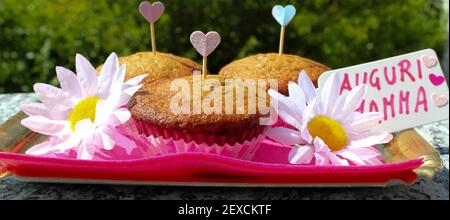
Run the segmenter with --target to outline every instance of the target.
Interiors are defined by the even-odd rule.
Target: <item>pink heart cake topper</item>
[[[192,33],[190,39],[190,40],[192,44],[199,54],[200,54],[204,57],[206,57],[210,55],[219,45],[221,41],[221,38],[219,33],[215,32],[209,32],[205,35],[204,33],[200,31],[195,31],[197,32]]]
[[[430,74],[429,77],[429,78],[433,85],[438,86],[442,85],[445,81],[445,77],[443,76],[438,76],[434,74]]]
[[[427,68],[431,68],[435,67],[438,63],[438,59],[436,57],[432,56],[423,56],[422,59],[423,62]]]
[[[442,95],[437,94],[433,94],[432,96],[432,100],[434,104],[438,107],[443,107],[447,105],[449,101],[448,98]]]
[[[147,21],[151,23],[155,23],[161,16],[164,13],[165,9],[165,8],[164,4],[160,2],[156,2],[152,4],[146,1],[140,4],[139,9],[140,13],[144,16]]]

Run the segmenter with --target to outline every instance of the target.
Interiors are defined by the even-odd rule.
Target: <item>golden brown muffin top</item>
[[[279,84],[279,92],[286,95],[288,94],[288,86],[289,82],[297,82],[301,70],[305,70],[313,82],[317,87],[317,82],[320,75],[325,72],[331,69],[324,65],[309,59],[294,55],[289,55],[285,54],[281,56],[275,53],[270,53],[268,54],[259,54],[247,57],[233,62],[223,67],[219,73],[221,75],[234,78],[251,79],[277,79]]]
[[[119,60],[120,65],[126,64],[127,70],[125,79],[128,80],[134,77],[144,74],[150,74],[144,79],[143,83],[151,83],[157,80],[162,79],[171,78],[175,78],[192,75],[194,71],[202,69],[202,66],[193,61],[189,59],[177,56],[170,54],[157,52],[156,56],[151,52],[141,52],[125,57],[120,57]],[[103,65],[96,68],[98,73],[102,70]]]
[[[258,99],[266,100],[266,106],[268,106],[266,98],[269,99],[264,89],[260,89],[264,95],[264,99],[260,98],[256,91],[256,85],[253,90],[241,85],[232,85],[226,84],[226,77],[215,75],[209,75],[206,80],[202,81],[200,76],[192,76],[176,79],[177,84],[172,80],[162,80],[158,83],[144,85],[142,89],[132,98],[129,104],[129,110],[134,118],[164,129],[174,129],[191,133],[199,132],[203,134],[222,134],[241,131],[244,129],[250,129],[260,127],[259,122],[261,115],[258,111]],[[213,107],[213,101],[209,102],[204,101],[207,97],[211,98],[216,97],[222,100],[221,111],[222,114],[208,114],[202,111],[198,114],[193,114],[193,107],[194,99],[200,103],[210,103]],[[190,114],[181,113],[175,114],[171,111],[171,100],[175,97],[191,98],[186,102],[190,109]],[[249,91],[255,92],[256,112],[249,114],[248,109],[249,104],[248,99]],[[201,81],[203,88],[219,88],[222,90],[214,90],[200,92],[198,96],[194,96],[194,84]],[[242,114],[225,114],[225,103],[226,96],[234,101],[229,105],[233,109],[231,113],[236,113],[237,108],[242,109]],[[237,96],[232,88],[241,88],[245,91],[244,96]],[[183,90],[176,85],[189,85],[189,90]],[[198,100],[200,96],[202,101]],[[180,101],[177,106],[181,105]],[[238,103],[243,103],[243,105],[237,104]],[[209,80],[214,79],[214,81]]]

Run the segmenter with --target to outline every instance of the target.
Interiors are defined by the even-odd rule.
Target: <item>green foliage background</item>
[[[261,52],[275,52],[278,48],[279,26],[271,16],[271,8],[276,4],[295,4],[299,13],[288,27],[285,51],[314,59],[335,68],[361,63],[426,48],[433,48],[441,55],[446,35],[447,16],[442,6],[442,0],[281,0],[277,1],[267,0],[162,0],[166,5],[166,13],[156,25],[158,50],[192,58],[198,61],[201,59],[195,52],[188,40],[190,34],[196,30],[208,31],[213,30],[220,32],[223,38],[223,43],[209,59],[211,71],[218,71],[220,67],[237,58]],[[74,58],[76,53],[80,53],[88,57],[95,64],[99,64],[113,51],[125,55],[149,49],[149,26],[137,11],[140,1],[128,0],[0,0],[0,92],[29,92],[36,81],[57,84],[54,71],[56,65],[69,67],[74,70]]]

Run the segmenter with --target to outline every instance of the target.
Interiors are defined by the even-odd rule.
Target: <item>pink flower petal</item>
[[[84,93],[84,96],[91,97],[97,96],[98,88],[98,81],[95,68],[94,68],[88,60],[78,53],[76,56],[76,69],[78,76],[79,81]]]
[[[309,146],[300,146],[300,147],[292,149],[289,154],[289,160],[291,164],[310,164],[314,156],[314,150]]]
[[[272,128],[267,131],[267,136],[276,141],[283,144],[288,145],[293,145],[297,144],[301,145],[306,144],[304,140],[301,137],[299,132],[294,130],[282,127],[277,127],[279,128]]]
[[[325,143],[321,138],[318,137],[314,138],[313,143],[316,153],[317,152],[330,152],[330,150],[327,144],[325,144]]]
[[[58,121],[49,119],[42,116],[32,116],[22,120],[21,123],[23,126],[33,131],[41,134],[53,136],[60,135],[65,132],[69,124],[65,121]]]

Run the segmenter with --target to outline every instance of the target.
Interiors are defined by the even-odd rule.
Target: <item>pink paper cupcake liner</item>
[[[157,137],[161,136],[166,139],[172,138],[177,141],[178,140],[183,140],[188,143],[193,142],[200,144],[205,143],[210,146],[217,144],[221,146],[227,145],[244,144],[247,140],[251,140],[257,137],[265,131],[266,127],[262,126],[258,128],[254,129],[241,130],[241,131],[228,135],[212,135],[197,133],[187,133],[172,129],[168,129],[160,128],[151,124],[136,120],[137,129],[141,134],[145,134],[147,136],[153,136]]]
[[[249,129],[230,135],[224,135],[220,136],[216,135],[208,135],[197,133],[187,133],[171,129],[163,129],[141,121],[136,121],[136,125],[138,132],[147,136],[153,148],[153,154],[162,155],[176,153],[198,152],[216,154],[241,159],[248,160],[252,159],[254,154],[265,137],[265,131],[266,127],[263,126],[255,129]]]
[[[181,153],[207,153],[214,154],[245,160],[252,160],[256,152],[259,148],[261,144],[265,137],[266,136],[262,134],[250,141],[246,141],[242,144],[228,145],[230,144],[221,145],[217,144],[209,145],[205,143],[199,144],[192,142],[186,142],[182,139],[178,140],[171,138],[165,138],[161,136],[158,137],[151,135],[148,138],[150,142],[153,149],[152,151],[157,155],[163,155]]]

